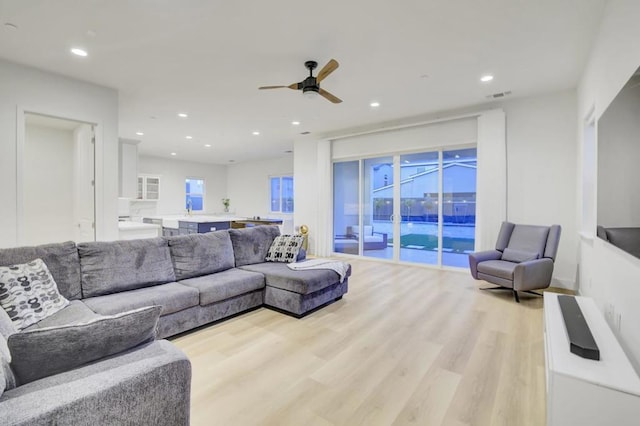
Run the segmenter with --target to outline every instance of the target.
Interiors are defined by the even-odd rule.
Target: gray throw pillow
[[[304,237],[300,235],[280,235],[275,238],[269,249],[265,260],[269,262],[278,262],[291,263],[296,261],[304,240]]]
[[[21,330],[59,311],[68,305],[69,301],[60,294],[53,278],[44,262],[40,258],[27,263],[0,267],[0,304],[14,323],[17,330]]]
[[[82,324],[44,328],[21,332],[9,336],[8,343],[11,354],[11,366],[20,385],[76,368],[88,363],[132,348],[155,339],[158,320],[161,310],[161,306],[150,306],[111,316],[107,316]]]
[[[505,248],[501,259],[507,261],[518,263],[525,262],[525,261],[534,260],[540,258],[538,253],[529,252],[515,249]]]

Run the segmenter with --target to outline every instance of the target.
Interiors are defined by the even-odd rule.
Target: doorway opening
[[[22,201],[18,216],[18,244],[23,245],[34,245],[72,240],[78,242],[96,240],[95,217],[95,125],[87,123],[53,117],[25,111],[24,118],[25,128],[19,168],[21,186],[19,190]]]

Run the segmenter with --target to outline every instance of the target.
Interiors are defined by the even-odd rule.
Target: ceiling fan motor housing
[[[308,91],[318,92],[319,90],[319,86],[315,77],[310,76],[305,79],[302,83],[302,89],[303,93],[310,92]]]

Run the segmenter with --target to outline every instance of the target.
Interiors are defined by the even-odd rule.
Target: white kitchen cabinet
[[[160,176],[150,175],[138,175],[137,188],[137,199],[148,200],[158,200],[160,195],[160,183],[161,181]]]
[[[584,297],[575,297],[600,351],[600,361],[583,358],[570,352],[568,336],[558,301],[558,293],[544,292],[544,332],[547,403],[547,426],[564,426],[571,425],[590,426],[613,425],[619,426],[639,424],[640,414],[640,379],[634,370],[629,360],[592,299]]]

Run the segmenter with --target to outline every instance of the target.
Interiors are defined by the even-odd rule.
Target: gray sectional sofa
[[[0,266],[24,263],[40,257],[46,264],[60,291],[71,303],[64,309],[24,330],[85,323],[105,315],[112,315],[151,305],[161,306],[157,337],[164,338],[262,306],[268,307],[299,317],[341,298],[347,291],[350,266],[342,282],[338,273],[328,269],[293,271],[284,263],[265,262],[266,253],[280,230],[275,225],[172,237],[126,241],[79,243],[70,242],[32,247],[0,249]],[[141,424],[170,425],[189,424],[190,363],[182,352],[167,341],[157,340],[72,370],[40,379],[21,386],[8,387],[0,397],[0,418],[3,424]],[[12,373],[2,349],[12,331],[0,326],[0,361],[6,374]]]

